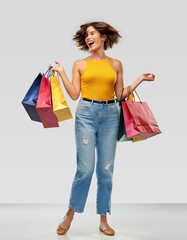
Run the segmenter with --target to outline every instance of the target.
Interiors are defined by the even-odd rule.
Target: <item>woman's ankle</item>
[[[68,210],[66,214],[68,216],[73,218],[74,214],[74,208],[72,204],[72,207],[69,209]]]
[[[100,222],[103,223],[107,223],[107,219],[106,215],[100,215]]]

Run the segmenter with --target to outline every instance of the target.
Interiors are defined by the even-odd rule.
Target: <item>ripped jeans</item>
[[[111,203],[112,181],[117,140],[117,136],[119,123],[119,110],[116,102],[103,104],[101,103],[90,102],[86,101],[81,98],[77,106],[75,117],[75,131],[77,168],[72,185],[69,203],[69,208],[74,207],[74,211],[80,213],[84,211],[85,204],[86,202],[95,165],[95,147],[97,150],[97,162],[96,166],[97,186],[97,190],[96,213],[102,215],[111,214]]]

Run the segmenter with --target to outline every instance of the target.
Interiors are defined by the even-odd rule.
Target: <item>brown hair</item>
[[[112,48],[113,45],[118,43],[120,38],[122,37],[117,30],[110,25],[104,22],[90,22],[82,25],[80,25],[80,28],[73,37],[72,41],[73,40],[76,41],[76,45],[81,48],[80,49],[80,50],[87,51],[89,51],[89,47],[87,45],[85,41],[86,34],[86,30],[89,26],[93,26],[101,35],[106,34],[107,38],[105,42],[104,43],[104,50],[107,50],[108,48]]]

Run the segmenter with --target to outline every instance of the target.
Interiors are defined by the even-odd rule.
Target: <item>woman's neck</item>
[[[103,51],[101,52],[92,52],[92,55],[90,56],[89,57],[90,60],[98,61],[103,60],[105,60],[107,57]]]

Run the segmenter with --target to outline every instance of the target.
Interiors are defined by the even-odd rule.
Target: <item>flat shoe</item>
[[[66,233],[70,227],[70,226],[66,229],[61,228],[60,225],[58,225],[57,230],[57,234],[62,235],[66,234]]]
[[[110,228],[111,229],[104,228],[106,229],[102,229],[100,226],[99,229],[99,230],[105,234],[106,235],[110,235],[111,236],[115,234],[115,231],[114,230]]]

